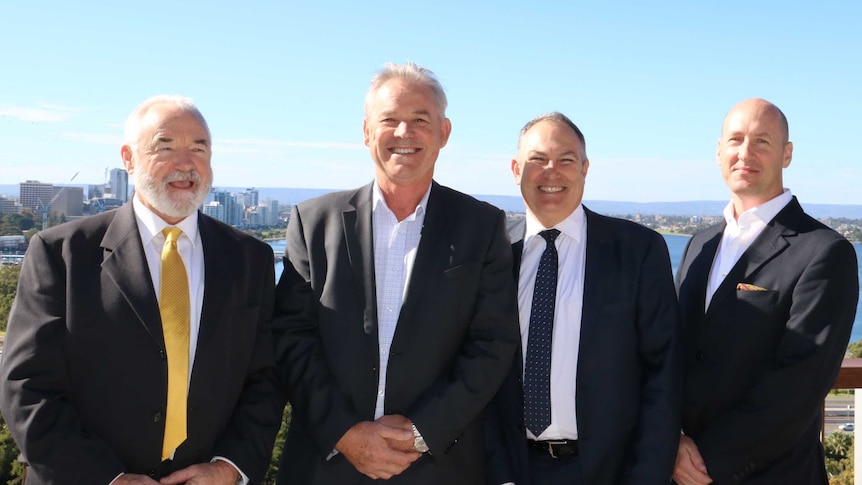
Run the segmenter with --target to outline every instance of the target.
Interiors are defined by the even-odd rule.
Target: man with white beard
[[[281,419],[270,328],[274,289],[273,252],[266,244],[198,212],[212,184],[210,131],[202,115],[188,98],[156,95],[138,106],[128,118],[121,153],[126,170],[137,179],[135,198],[119,209],[45,230],[32,237],[21,271],[16,300],[11,311],[0,373],[0,408],[29,467],[26,484],[235,484],[262,481]]]

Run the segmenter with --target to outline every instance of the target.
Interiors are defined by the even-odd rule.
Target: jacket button
[[[704,355],[703,352],[699,351],[696,354],[696,359],[700,361],[704,359]]]
[[[149,469],[146,474],[151,478],[154,479],[156,479],[157,475],[156,476],[156,471],[152,469]]]
[[[166,360],[166,352],[163,350],[159,350],[159,356],[161,360]]]
[[[153,416],[153,420],[154,422],[158,422],[162,421],[163,417],[163,413],[161,412],[156,412]]]

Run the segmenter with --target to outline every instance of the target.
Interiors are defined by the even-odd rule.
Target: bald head
[[[724,120],[722,128],[722,133],[727,132],[729,120],[742,113],[750,118],[764,120],[774,120],[777,124],[780,131],[781,141],[786,144],[789,140],[789,128],[787,119],[783,112],[774,104],[766,100],[759,98],[750,98],[735,105],[729,110]]]

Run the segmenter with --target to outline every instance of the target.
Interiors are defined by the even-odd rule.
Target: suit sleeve
[[[0,409],[27,462],[40,476],[54,482],[107,484],[124,471],[124,466],[104,441],[85,430],[70,399],[69,379],[65,365],[66,325],[66,270],[60,257],[53,253],[39,234],[32,237],[21,270],[16,298],[9,318],[0,373]]]
[[[297,421],[302,422],[321,455],[325,458],[334,448],[336,443],[352,426],[361,421],[337,386],[324,356],[318,328],[318,296],[312,287],[308,245],[305,238],[303,222],[298,206],[293,206],[286,234],[286,253],[283,272],[278,284],[275,307],[276,314],[274,325],[276,343],[277,366]]]
[[[438,381],[415,405],[408,414],[423,436],[432,454],[443,453],[458,440],[460,434],[479,416],[495,394],[509,371],[516,348],[520,341],[517,308],[517,301],[512,274],[512,253],[505,230],[505,215],[500,211],[491,233],[485,252],[478,289],[474,297],[472,317],[458,355],[453,363],[452,372]]]
[[[640,415],[632,445],[633,460],[631,469],[624,476],[624,482],[632,485],[654,483],[667,483],[672,472],[678,446],[682,392],[683,368],[681,348],[681,325],[678,312],[676,295],[667,247],[660,235],[653,233],[640,273],[641,277],[637,299],[637,325],[640,337],[639,350],[642,370]]]
[[[823,400],[834,382],[841,364],[852,327],[859,293],[856,254],[851,244],[842,238],[824,244],[804,262],[806,266],[792,289],[792,302],[783,335],[776,349],[773,367],[738,404],[717,417],[697,438],[696,443],[706,462],[710,476],[718,483],[734,483],[733,476],[741,470],[754,470],[780,456],[796,443],[820,412]]]
[[[258,320],[253,322],[234,322],[235,325],[255,325],[257,329],[251,360],[248,364],[242,394],[234,409],[230,423],[216,446],[214,455],[230,459],[254,483],[260,483],[263,479],[269,464],[275,438],[280,426],[284,402],[280,397],[279,383],[274,366],[274,346],[271,329],[274,301],[274,259],[272,251],[268,247],[261,249],[263,256],[256,258],[251,264],[263,270],[263,289],[260,293],[260,311]],[[257,280],[261,272],[250,270],[246,278]]]

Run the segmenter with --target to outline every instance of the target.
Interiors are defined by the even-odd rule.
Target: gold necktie
[[[186,270],[177,248],[177,241],[183,230],[177,227],[168,227],[162,231],[165,236],[165,241],[161,255],[161,279],[159,305],[168,366],[168,387],[162,459],[166,460],[187,437],[187,403],[190,331],[190,316],[189,287]]]

